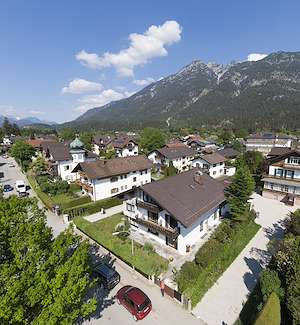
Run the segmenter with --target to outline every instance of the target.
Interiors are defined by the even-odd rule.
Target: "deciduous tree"
[[[144,129],[141,134],[140,142],[141,146],[146,153],[148,153],[153,150],[156,149],[163,147],[165,144],[165,138],[163,133],[158,129],[149,127]]]

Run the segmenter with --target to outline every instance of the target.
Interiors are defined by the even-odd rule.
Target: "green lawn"
[[[131,254],[131,240],[128,239],[122,240],[116,236],[111,235],[116,229],[117,224],[121,222],[123,215],[121,214],[117,214],[113,216],[93,223],[87,221],[81,217],[75,217],[74,220],[76,226],[94,240],[104,247],[111,251],[116,255],[121,257],[122,259],[131,264],[136,268],[149,275],[158,275],[168,269],[168,261],[164,259],[156,253],[148,252],[138,243],[134,243],[134,255]]]
[[[222,247],[214,252],[214,256],[212,261],[206,266],[202,268],[199,268],[199,272],[194,281],[191,282],[188,288],[185,289],[184,293],[190,298],[192,302],[192,306],[194,306],[201,300],[204,295],[208,290],[218,279],[230,265],[254,236],[260,228],[260,226],[253,222],[240,226],[239,229],[237,229],[232,237],[230,242],[224,243]]]

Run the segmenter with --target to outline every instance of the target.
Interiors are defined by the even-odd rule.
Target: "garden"
[[[119,236],[111,234],[115,232],[119,225],[123,223],[124,214],[117,214],[116,215],[103,219],[97,222],[92,223],[81,217],[75,217],[74,222],[79,229],[88,236],[120,258],[128,264],[135,267],[139,271],[147,275],[159,275],[168,269],[168,261],[163,258],[155,252],[153,248],[150,244],[146,244],[143,246],[135,242],[134,242],[132,255],[132,244],[130,239],[126,236]]]

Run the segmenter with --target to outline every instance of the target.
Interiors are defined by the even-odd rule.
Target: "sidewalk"
[[[108,209],[105,209],[105,213],[98,212],[94,214],[84,217],[83,218],[88,221],[91,222],[95,222],[106,218],[111,216],[122,212],[123,210],[123,204],[120,205],[116,206],[115,206]]]
[[[298,209],[295,207],[287,207],[281,202],[265,198],[255,194],[253,198],[254,209],[259,212],[259,216],[256,221],[262,227],[255,236],[240,254],[209,291],[205,295],[192,312],[195,316],[210,325],[220,325],[223,321],[228,324],[233,324],[236,320],[249,294],[255,286],[260,273],[269,261],[271,256],[267,249],[270,239],[282,237],[283,233],[282,222],[285,219],[289,212]]]

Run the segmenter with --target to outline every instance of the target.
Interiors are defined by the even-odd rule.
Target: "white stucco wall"
[[[204,168],[205,165],[208,166],[209,171],[209,175],[213,178],[217,178],[225,175],[225,166],[224,162],[216,164],[210,164],[206,161],[203,159],[199,158],[192,160],[192,166],[195,167]]]

